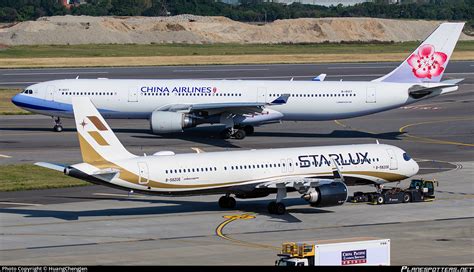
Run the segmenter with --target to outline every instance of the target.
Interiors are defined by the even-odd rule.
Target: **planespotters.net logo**
[[[472,266],[458,266],[455,265],[451,266],[402,266],[400,271],[403,272],[474,272],[474,267]]]
[[[417,53],[418,54],[413,54],[407,59],[408,64],[412,67],[412,71],[414,75],[418,78],[430,78],[435,77],[441,75],[445,68],[444,69],[443,65],[446,61],[448,57],[445,53],[441,52],[436,52],[434,46],[429,44],[421,45]]]

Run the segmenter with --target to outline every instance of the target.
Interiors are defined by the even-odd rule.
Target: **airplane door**
[[[294,168],[292,159],[287,159],[288,169],[288,173],[293,172],[294,170]]]
[[[149,173],[147,163],[143,162],[138,162],[139,174],[139,178],[138,183],[141,184],[147,184],[149,180]]]
[[[281,159],[280,163],[281,167],[281,169],[282,173],[286,173],[287,171],[287,164],[285,159]]]
[[[390,170],[397,170],[398,168],[398,162],[394,152],[393,149],[388,149],[386,150],[389,156],[390,160]]]
[[[376,88],[374,87],[367,87],[366,92],[366,103],[376,103]]]
[[[257,91],[257,103],[266,103],[266,95],[267,91],[266,88],[258,88]]]
[[[55,86],[51,85],[49,86],[47,86],[45,94],[45,99],[47,100],[54,101],[54,97],[55,89],[56,89]]]
[[[130,88],[128,94],[128,102],[138,102],[138,89],[136,88]]]

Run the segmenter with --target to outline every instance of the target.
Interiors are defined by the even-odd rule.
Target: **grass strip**
[[[41,189],[60,188],[89,185],[89,183],[67,176],[60,172],[44,168],[30,164],[20,164],[18,165],[0,165],[0,191],[9,191],[30,190]]]
[[[22,115],[33,114],[20,108],[16,106],[11,102],[11,98],[22,90],[18,89],[0,89],[0,115]]]
[[[331,43],[309,44],[198,44],[97,44],[75,45],[25,45],[8,47],[0,51],[0,58],[73,58],[96,57],[128,57],[171,56],[200,56],[223,55],[276,55],[299,54],[370,54],[393,53],[411,53],[419,44],[418,40],[413,42],[393,43]],[[474,41],[458,41],[455,51],[474,51]]]

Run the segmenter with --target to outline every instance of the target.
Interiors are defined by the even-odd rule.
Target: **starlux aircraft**
[[[21,93],[12,98],[12,102],[18,106],[32,112],[52,116],[55,122],[54,131],[62,131],[61,117],[73,117],[71,102],[72,97],[86,96],[90,98],[105,118],[148,119],[153,133],[179,132],[184,129],[203,124],[224,124],[225,128],[221,133],[221,137],[241,139],[254,132],[254,126],[285,121],[317,121],[349,118],[371,114],[396,108],[457,90],[459,80],[440,81],[463,27],[464,23],[443,23],[403,62],[389,74],[369,82],[333,81],[324,81],[324,75],[315,81],[231,80],[159,80],[93,79],[70,79],[49,81],[29,86]]]
[[[282,202],[288,192],[298,191],[310,205],[316,207],[324,207],[342,205],[347,199],[347,185],[366,184],[380,185],[389,182],[399,181],[414,175],[418,172],[419,166],[407,153],[398,147],[382,144],[368,144],[313,147],[214,152],[207,153],[203,152],[184,154],[175,154],[170,151],[161,151],[149,156],[135,156],[125,149],[88,97],[72,97],[72,103],[83,162],[69,166],[40,162],[35,165],[61,171],[70,176],[94,183],[126,190],[151,194],[176,195],[223,194],[219,201],[219,206],[223,208],[235,208],[236,202],[232,195],[238,198],[253,198],[264,197],[276,192],[276,201],[272,201],[268,206],[269,213],[282,214],[287,210]]]

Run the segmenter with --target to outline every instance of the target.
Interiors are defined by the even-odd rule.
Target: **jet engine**
[[[155,111],[151,114],[150,123],[150,127],[153,133],[159,134],[163,133],[182,132],[183,128],[188,128],[196,126],[196,119],[184,113],[177,112]]]
[[[317,187],[309,191],[302,196],[302,198],[309,202],[311,206],[316,207],[326,207],[342,205],[347,199],[348,193],[346,185],[342,182],[333,182],[329,184],[324,184]]]

